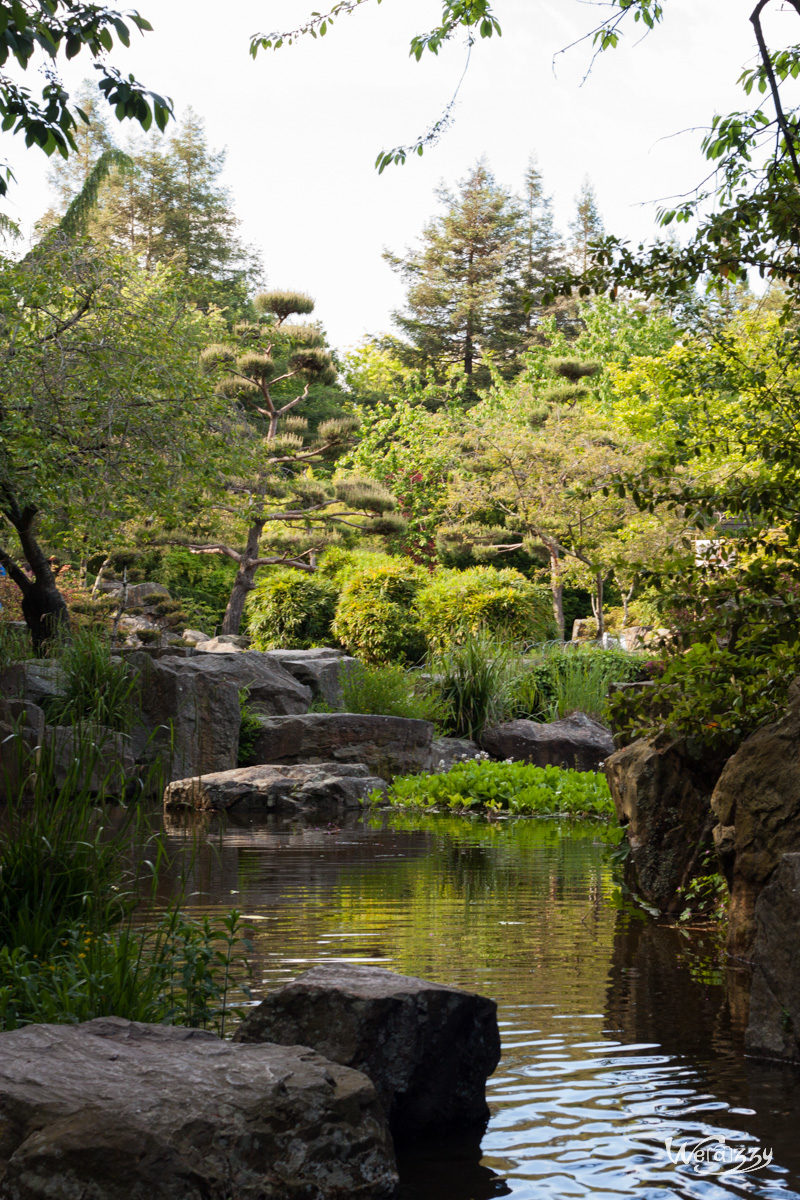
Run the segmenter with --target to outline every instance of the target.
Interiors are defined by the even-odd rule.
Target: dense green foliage
[[[410,563],[397,560],[358,571],[349,579],[342,590],[332,628],[335,635],[349,652],[368,663],[396,662],[417,663],[424,657],[426,645],[423,633],[412,606],[425,574]]]
[[[246,629],[255,650],[269,650],[275,648],[305,648],[329,644],[332,640],[331,628],[339,594],[336,585],[318,573],[310,574],[290,569],[262,575],[248,597],[245,621]]]
[[[441,570],[416,594],[415,603],[419,623],[432,650],[446,649],[467,634],[475,634],[483,631],[515,641],[533,643],[547,640],[554,633],[551,602],[546,589],[532,583],[516,570],[480,566],[463,571]]]
[[[613,816],[614,810],[605,776],[593,773],[566,770],[552,766],[542,768],[522,763],[500,763],[477,759],[455,765],[443,774],[402,777],[394,780],[389,793],[390,804],[415,808],[463,811],[477,810],[539,815],[555,814]]]

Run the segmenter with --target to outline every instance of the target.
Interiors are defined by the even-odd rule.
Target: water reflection
[[[726,987],[714,938],[707,933],[682,931],[630,919],[611,904],[613,887],[604,834],[598,826],[539,821],[482,823],[459,819],[398,817],[315,828],[252,822],[202,828],[199,847],[185,859],[188,882],[200,912],[237,907],[244,912],[256,948],[254,990],[266,991],[315,963],[331,959],[368,962],[481,991],[498,999],[504,1057],[488,1088],[492,1118],[481,1148],[442,1144],[418,1147],[401,1161],[405,1200],[482,1200],[489,1197],[701,1197],[712,1200],[735,1196],[800,1197],[800,1152],[794,1132],[800,1092],[798,1073],[745,1061],[741,1053],[741,988]],[[710,1132],[740,1146],[762,1145],[774,1149],[774,1164],[750,1176],[710,1179],[669,1161],[663,1140],[698,1138]],[[193,833],[175,823],[167,831],[174,847],[190,846]]]

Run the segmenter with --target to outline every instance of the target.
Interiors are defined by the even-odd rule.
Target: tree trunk
[[[221,627],[221,634],[236,634],[240,632],[247,595],[254,585],[260,540],[264,525],[264,521],[254,521],[249,530],[245,551],[241,557]]]
[[[598,640],[602,641],[605,632],[603,607],[604,601],[604,578],[599,572],[596,576],[596,595],[597,599],[596,614],[598,633]]]
[[[6,492],[2,510],[17,533],[25,559],[32,573],[31,578],[4,552],[0,550],[0,561],[22,593],[21,608],[31,636],[34,651],[38,656],[44,653],[49,642],[58,636],[68,634],[70,626],[69,612],[65,601],[58,588],[49,562],[32,531],[37,511],[33,505],[20,509],[15,499]]]
[[[559,552],[557,548],[549,545],[551,585],[554,618],[558,631],[558,635],[561,642],[565,642],[565,623],[563,605],[563,584],[561,580]]]

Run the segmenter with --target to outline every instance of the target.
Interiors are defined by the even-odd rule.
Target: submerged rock
[[[584,713],[576,712],[560,720],[544,723],[521,719],[510,721],[485,730],[480,739],[482,748],[495,758],[523,761],[539,766],[552,765],[586,771],[598,771],[614,749],[613,738],[607,728]]]
[[[253,758],[260,763],[311,763],[320,762],[363,763],[379,776],[413,773],[428,769],[434,728],[431,722],[397,717],[343,713],[310,713],[300,716],[279,716],[263,719],[253,749]]]
[[[164,793],[165,809],[188,808],[204,811],[246,810],[329,818],[349,809],[358,808],[374,790],[385,790],[387,785],[382,778],[372,775],[366,766],[359,764],[320,763],[291,765],[271,764],[247,767],[175,781],[169,784]]]
[[[328,1058],[367,1074],[375,1085],[396,1138],[483,1130],[489,1117],[484,1085],[500,1060],[500,1045],[495,1002],[482,996],[374,967],[351,964],[331,964],[315,968],[273,992],[248,1015],[235,1034],[236,1041],[311,1045]]]
[[[236,1045],[199,1030],[134,1023],[111,1016],[76,1026],[35,1025],[0,1035],[0,1195],[6,1200],[232,1200],[388,1200],[396,1194],[397,1179],[390,1135],[373,1086],[364,1075],[334,1063],[301,1046]]]

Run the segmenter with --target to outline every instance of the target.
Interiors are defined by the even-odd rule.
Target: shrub
[[[339,599],[332,628],[334,634],[350,652],[368,663],[420,661],[425,654],[425,640],[413,607],[414,599],[425,578],[425,572],[408,560],[387,557],[386,561],[356,572],[345,585]]]
[[[355,574],[373,568],[390,565],[407,560],[382,551],[350,548],[334,545],[325,550],[320,558],[317,574],[321,577],[330,580],[340,591]]]
[[[262,576],[248,598],[245,617],[246,628],[254,647],[259,650],[278,648],[298,649],[328,643],[332,640],[331,627],[338,598],[338,589],[332,582],[316,574],[307,573],[294,569],[287,569]]]
[[[439,705],[435,697],[422,691],[412,674],[399,665],[369,666],[359,664],[343,674],[341,711],[356,713],[384,715],[415,719],[436,720],[439,713]]]
[[[399,806],[423,808],[442,808],[460,811],[479,809],[514,813],[613,816],[614,810],[606,780],[602,774],[562,769],[554,766],[540,767],[517,762],[503,763],[475,759],[456,765],[442,774],[400,777],[394,780],[388,794],[389,803]],[[379,793],[375,799],[384,800]]]
[[[498,642],[485,632],[468,635],[461,641],[430,660],[429,667],[442,704],[440,722],[444,732],[456,736],[473,738],[478,736],[485,726],[501,721],[512,711],[514,694],[519,678],[520,663],[517,651],[511,646]]]
[[[442,570],[417,594],[416,605],[420,623],[431,649],[441,650],[468,635],[484,630],[493,635],[530,643],[543,641],[555,635],[551,597],[548,589],[532,583],[518,571],[508,568],[500,570],[490,566],[477,566],[464,571]]]

